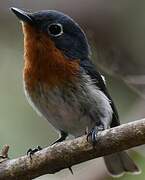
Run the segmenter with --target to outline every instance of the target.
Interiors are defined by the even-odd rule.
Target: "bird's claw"
[[[103,125],[99,125],[101,126],[97,126],[92,129],[87,135],[87,141],[91,141],[93,145],[95,145],[97,141],[97,137],[98,133],[104,130],[104,129]]]
[[[27,157],[28,155],[32,160],[32,156],[37,152],[41,150],[42,150],[41,146],[37,146],[37,148],[31,149],[32,148],[28,149],[27,153]]]

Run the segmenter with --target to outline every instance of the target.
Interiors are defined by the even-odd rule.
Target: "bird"
[[[108,91],[104,79],[93,63],[91,57],[91,50],[86,35],[80,26],[69,16],[61,12],[54,10],[43,10],[35,12],[31,12],[12,7],[11,10],[18,18],[22,23],[22,28],[24,36],[24,58],[23,81],[25,94],[30,105],[55,128],[58,133],[59,131],[60,138],[55,141],[54,144],[65,140],[70,134],[76,138],[84,135],[87,131],[87,139],[90,139],[93,145],[97,140],[98,133],[106,129],[121,125],[116,107]],[[113,176],[118,176],[122,175],[126,172],[137,173],[140,171],[138,167],[135,163],[129,156],[125,150],[121,152],[115,153],[110,155],[104,156],[104,160],[109,173]]]

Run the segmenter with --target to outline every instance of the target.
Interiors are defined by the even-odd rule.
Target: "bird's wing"
[[[109,94],[105,84],[105,78],[102,78],[102,75],[96,70],[95,65],[93,65],[91,61],[87,60],[83,61],[82,60],[80,65],[83,70],[84,70],[87,75],[89,75],[98,88],[107,96],[110,101],[110,104],[112,108],[113,112],[113,116],[112,120],[111,127],[114,127],[120,125],[120,123],[118,113],[113,101],[110,95]]]

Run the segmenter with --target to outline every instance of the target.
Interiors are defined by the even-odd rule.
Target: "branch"
[[[117,152],[131,148],[140,145],[145,144],[145,119],[136,121],[103,131],[103,132],[99,133],[97,142],[95,148],[92,147],[92,144],[86,141],[86,136],[56,144],[50,147],[48,147],[38,152],[33,155],[32,160],[27,156],[20,157],[16,159],[8,160],[5,161],[0,164],[0,180],[29,180],[45,174],[51,174],[59,171],[65,168],[67,168],[79,163],[92,159],[99,157]]]

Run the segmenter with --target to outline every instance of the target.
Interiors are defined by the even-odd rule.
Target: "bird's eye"
[[[57,23],[54,23],[48,26],[48,33],[52,36],[56,37],[62,35],[63,33],[63,28],[61,24]]]

